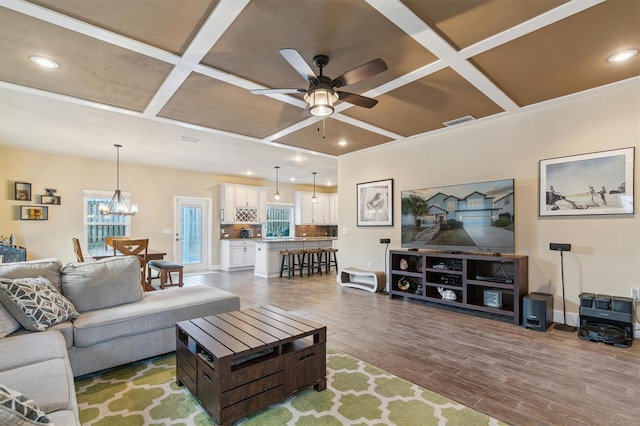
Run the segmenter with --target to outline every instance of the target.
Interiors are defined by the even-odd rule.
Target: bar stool
[[[152,279],[160,278],[160,289],[163,290],[166,285],[183,287],[183,265],[164,260],[151,260],[147,262],[147,283],[150,288]],[[178,282],[174,284],[171,273],[178,273]],[[152,277],[151,271],[154,270],[160,274],[158,276]],[[169,284],[167,284],[167,279],[168,277]]]
[[[326,248],[322,250],[324,254],[324,259],[325,263],[326,273],[329,273],[331,266],[335,267],[337,274],[338,270],[337,253],[338,249],[334,248]]]
[[[303,251],[302,268],[307,267],[307,275],[310,276],[312,272],[314,273],[317,271],[318,274],[322,275],[322,261],[323,249],[307,249]]]
[[[288,278],[290,279],[293,271],[294,276],[296,271],[300,271],[300,276],[302,276],[303,269],[300,255],[303,255],[303,251],[299,250],[284,250],[280,251],[280,255],[282,255],[282,259],[280,273],[281,278],[285,269],[286,269],[288,273]]]

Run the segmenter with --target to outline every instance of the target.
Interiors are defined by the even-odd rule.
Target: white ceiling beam
[[[481,72],[463,57],[450,45],[432,29],[421,20],[408,8],[398,0],[366,0],[369,4],[446,64],[473,85],[495,103],[506,111],[514,111],[519,109],[518,105],[496,86]]]

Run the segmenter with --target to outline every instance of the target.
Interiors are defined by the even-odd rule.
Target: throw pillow
[[[19,322],[8,312],[4,306],[0,302],[0,338],[3,338],[12,333],[16,331],[21,327]]]
[[[0,278],[0,301],[19,322],[26,328],[33,331],[43,331],[52,325],[76,318],[78,313],[73,305],[57,291],[55,287],[44,277],[26,278],[13,280]]]
[[[141,301],[143,297],[141,282],[141,270],[139,261],[136,256],[116,256],[91,262],[79,263],[72,263],[64,266],[61,270],[62,292],[74,305],[79,312],[84,312]]]
[[[41,410],[36,402],[30,399],[19,392],[10,389],[0,384],[0,424],[5,425],[49,425],[53,423],[47,417],[45,413]]]

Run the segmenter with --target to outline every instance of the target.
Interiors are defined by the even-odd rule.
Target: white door
[[[211,216],[210,211],[211,201],[205,198],[175,197],[174,214],[174,250],[176,261],[184,266],[184,272],[200,272],[210,269],[210,252],[211,242],[210,238]]]

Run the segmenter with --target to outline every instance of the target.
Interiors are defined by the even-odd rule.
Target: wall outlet
[[[631,297],[637,300],[639,300],[640,298],[640,289],[636,288],[632,288],[631,291]]]
[[[372,262],[368,262],[368,269],[371,270],[372,268]]]
[[[168,228],[164,228],[162,231],[163,234],[172,234],[172,229]]]
[[[388,244],[390,243],[390,239],[388,238],[381,238],[380,241],[381,244]]]
[[[344,227],[343,229],[342,227],[342,233],[343,235],[347,235],[349,233],[349,229],[348,227]]]

